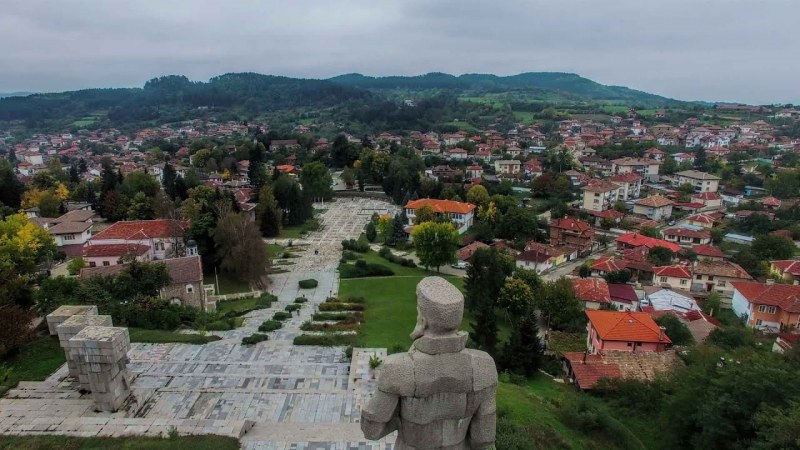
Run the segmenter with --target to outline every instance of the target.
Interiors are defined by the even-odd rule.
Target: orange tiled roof
[[[662,276],[680,278],[691,279],[692,276],[687,266],[681,265],[674,265],[670,266],[666,266],[654,267],[654,276]]]
[[[443,200],[424,198],[426,199],[421,199],[409,201],[404,207],[408,209],[418,209],[424,206],[429,206],[437,213],[448,213],[467,214],[475,209],[475,205],[471,204],[448,200]]]
[[[800,275],[800,261],[796,260],[775,260],[770,263],[777,268],[782,272],[788,273],[792,275]]]
[[[665,335],[661,336],[661,331],[659,327],[647,313],[643,312],[627,312],[615,311],[587,310],[586,313],[593,327],[597,332],[599,337],[604,340],[619,341],[628,341],[666,343],[671,343],[669,337]]]
[[[679,245],[667,241],[646,236],[636,233],[628,233],[616,239],[616,241],[633,247],[646,246],[647,248],[660,247],[668,248],[674,252],[677,252],[681,249]]]
[[[671,205],[675,202],[663,196],[659,195],[655,195],[636,201],[635,204],[637,205],[656,208],[663,207]]]
[[[572,279],[571,282],[576,295],[581,301],[605,303],[610,302],[610,294],[606,280],[599,278],[584,278],[582,279]]]
[[[117,222],[93,236],[91,240],[114,239],[134,239],[165,238],[183,236],[184,231],[188,226],[189,223],[175,220],[160,219],[158,220],[126,221]]]

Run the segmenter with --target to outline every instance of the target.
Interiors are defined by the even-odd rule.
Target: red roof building
[[[595,231],[587,222],[572,218],[562,218],[551,221],[549,225],[550,237],[550,243],[554,246],[566,246],[578,248],[580,254],[584,255],[591,253],[594,243],[594,237]]]
[[[662,247],[670,249],[674,252],[678,252],[681,249],[679,245],[664,240],[642,235],[638,233],[628,233],[616,239],[618,250],[622,251],[633,248],[644,246],[650,249],[654,247]]]
[[[578,299],[584,302],[586,309],[599,309],[601,304],[608,304],[611,300],[608,285],[604,279],[600,278],[580,278],[570,280],[573,288]]]
[[[587,310],[586,313],[590,320],[587,325],[589,348],[589,352],[595,354],[610,350],[635,352],[646,351],[653,351],[660,352],[666,350],[671,344],[671,340],[647,313],[641,312],[603,311]]]
[[[747,281],[735,281],[731,283],[734,289],[732,304],[733,309],[737,316],[744,317],[749,326],[765,331],[776,332],[787,329],[796,335],[800,330],[800,286],[796,285],[776,284],[765,284]]]
[[[716,260],[724,260],[726,257],[725,253],[720,249],[712,245],[706,244],[702,245],[694,245],[692,249],[699,259]]]

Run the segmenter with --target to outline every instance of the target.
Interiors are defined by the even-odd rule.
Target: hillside
[[[678,102],[668,98],[624,87],[604,85],[572,73],[546,72],[530,72],[509,76],[500,76],[488,74],[466,74],[457,76],[441,73],[433,73],[417,76],[370,77],[359,74],[348,74],[335,77],[328,80],[341,84],[368,89],[408,89],[415,90],[438,89],[452,89],[486,91],[531,90],[557,93],[567,98],[578,100],[621,100],[638,102],[654,105],[661,105]]]

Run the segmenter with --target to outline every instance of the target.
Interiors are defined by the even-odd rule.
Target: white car
[[[463,261],[459,261],[455,263],[450,266],[457,269],[462,269],[462,270],[467,268],[467,263]]]

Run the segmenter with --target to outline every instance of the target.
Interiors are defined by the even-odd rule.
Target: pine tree
[[[271,237],[278,236],[280,233],[282,218],[282,212],[273,194],[272,189],[269,185],[264,185],[259,192],[259,201],[256,210],[256,214],[261,234],[266,237]]]
[[[176,172],[172,166],[168,163],[165,163],[164,168],[162,174],[162,181],[164,189],[167,194],[171,199],[175,199],[176,195]]]
[[[503,347],[500,353],[498,364],[504,370],[514,373],[530,376],[534,375],[540,364],[542,352],[542,346],[538,335],[539,331],[537,317],[532,307],[527,312],[515,320],[512,326],[512,332],[508,342]]]

